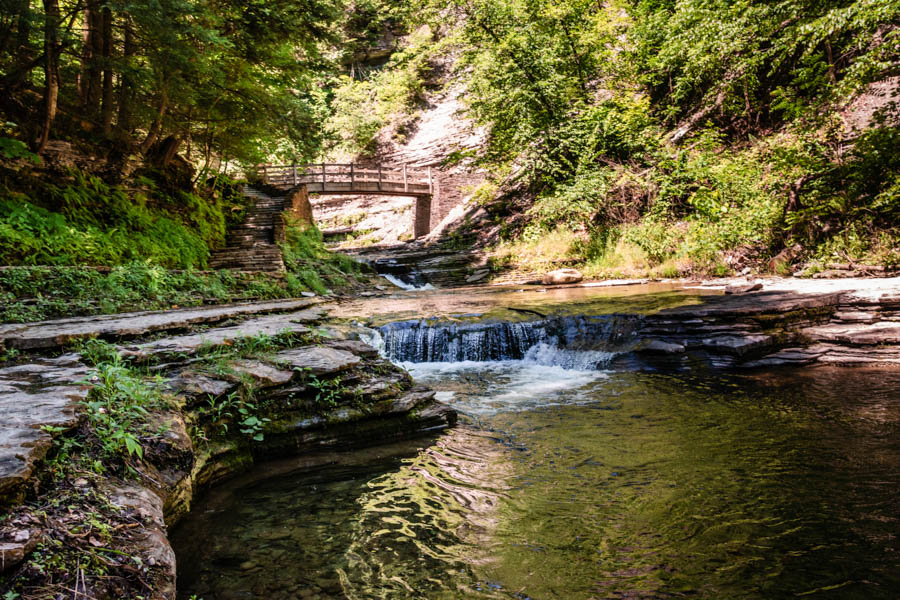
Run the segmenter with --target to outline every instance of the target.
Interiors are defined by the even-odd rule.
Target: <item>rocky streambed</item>
[[[6,518],[0,521],[0,590],[49,597],[65,588],[94,597],[175,597],[175,557],[167,537],[168,528],[190,510],[198,494],[264,460],[391,443],[447,428],[455,423],[456,414],[394,363],[489,361],[530,358],[536,364],[563,364],[588,369],[687,371],[697,367],[736,370],[815,364],[894,367],[900,365],[900,279],[824,281],[766,280],[759,291],[725,295],[726,281],[705,286],[671,283],[662,285],[478,288],[449,292],[390,293],[339,303],[300,300],[63,320],[23,325],[0,325],[0,343],[13,358],[0,368],[0,498]],[[124,393],[146,393],[157,399],[138,430],[141,453],[108,454],[97,434],[98,422],[109,428],[96,388],[108,394],[111,387]],[[128,389],[134,379],[114,378],[121,367],[147,387]],[[98,348],[109,354],[110,346],[117,357],[112,365],[97,358]],[[106,347],[82,340],[106,339]]]

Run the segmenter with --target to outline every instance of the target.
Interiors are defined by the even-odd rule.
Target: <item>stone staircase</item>
[[[209,267],[214,270],[227,269],[249,271],[283,272],[285,269],[280,248],[275,243],[275,227],[277,216],[284,211],[285,200],[283,196],[273,197],[253,188],[245,186],[244,195],[254,200],[254,205],[247,210],[246,217],[243,224],[226,232],[226,248],[213,252],[209,261]]]

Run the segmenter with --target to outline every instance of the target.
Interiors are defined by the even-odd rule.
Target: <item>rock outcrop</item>
[[[74,339],[100,336],[120,342],[119,354],[157,374],[152,385],[168,398],[167,407],[148,414],[142,453],[127,459],[129,478],[108,472],[101,476],[86,471],[76,479],[53,480],[38,491],[37,477],[54,437],[87,425],[79,416],[95,376],[76,353],[53,358],[31,357],[0,370],[0,505],[8,515],[0,525],[0,573],[15,578],[18,569],[30,570],[29,554],[52,538],[62,549],[71,544],[102,545],[128,560],[106,560],[104,577],[95,580],[82,574],[68,585],[86,597],[108,594],[129,582],[142,587],[141,596],[161,600],[175,599],[175,557],[167,538],[167,528],[189,510],[194,497],[218,481],[251,467],[255,461],[321,450],[357,447],[412,437],[453,425],[456,414],[434,400],[434,392],[414,385],[408,374],[379,357],[375,349],[351,337],[317,338],[311,326],[326,314],[312,301],[304,300],[67,320],[7,327],[2,338],[9,346],[54,350]],[[109,539],[81,536],[69,523],[84,511],[103,524]],[[186,333],[177,333],[201,323],[213,327]],[[27,494],[37,495],[33,504],[19,504]],[[38,516],[35,507],[57,506]],[[265,343],[264,349],[254,350],[253,343]],[[156,338],[133,339],[152,332]],[[166,330],[176,335],[157,337]]]

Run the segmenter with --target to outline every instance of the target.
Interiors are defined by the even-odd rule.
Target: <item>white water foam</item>
[[[584,371],[595,370],[608,364],[616,354],[612,352],[598,351],[588,351],[561,349],[552,344],[540,343],[528,349],[522,362],[528,364],[546,366],[556,366],[569,370]]]
[[[525,411],[552,405],[579,404],[593,401],[594,395],[587,392],[599,382],[610,377],[606,372],[597,370],[578,370],[555,365],[541,365],[526,359],[484,362],[468,361],[459,362],[407,363],[402,364],[418,382],[424,383],[439,391],[439,399],[464,414],[475,417],[486,416],[502,412],[512,412]]]
[[[414,286],[403,281],[391,274],[382,274],[383,279],[384,278],[394,285],[408,291],[423,291],[436,289],[435,287],[427,283],[421,286]]]
[[[599,351],[581,351],[562,349],[548,343],[539,343],[529,349],[522,360],[434,362],[400,362],[399,365],[408,371],[416,381],[426,384],[436,390],[436,399],[455,408],[462,413],[475,417],[491,415],[499,412],[524,411],[550,405],[587,403],[594,400],[588,389],[609,377],[608,373],[600,369],[614,357],[615,353]],[[359,334],[361,339],[384,354],[385,345],[381,333],[373,328]]]

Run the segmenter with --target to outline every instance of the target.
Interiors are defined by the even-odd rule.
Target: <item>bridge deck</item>
[[[430,169],[409,169],[404,165],[400,167],[386,167],[382,165],[365,165],[353,163],[336,164],[286,165],[263,165],[257,168],[264,183],[277,187],[290,188],[304,183],[310,193],[335,194],[367,194],[422,197],[432,195],[434,190]]]

